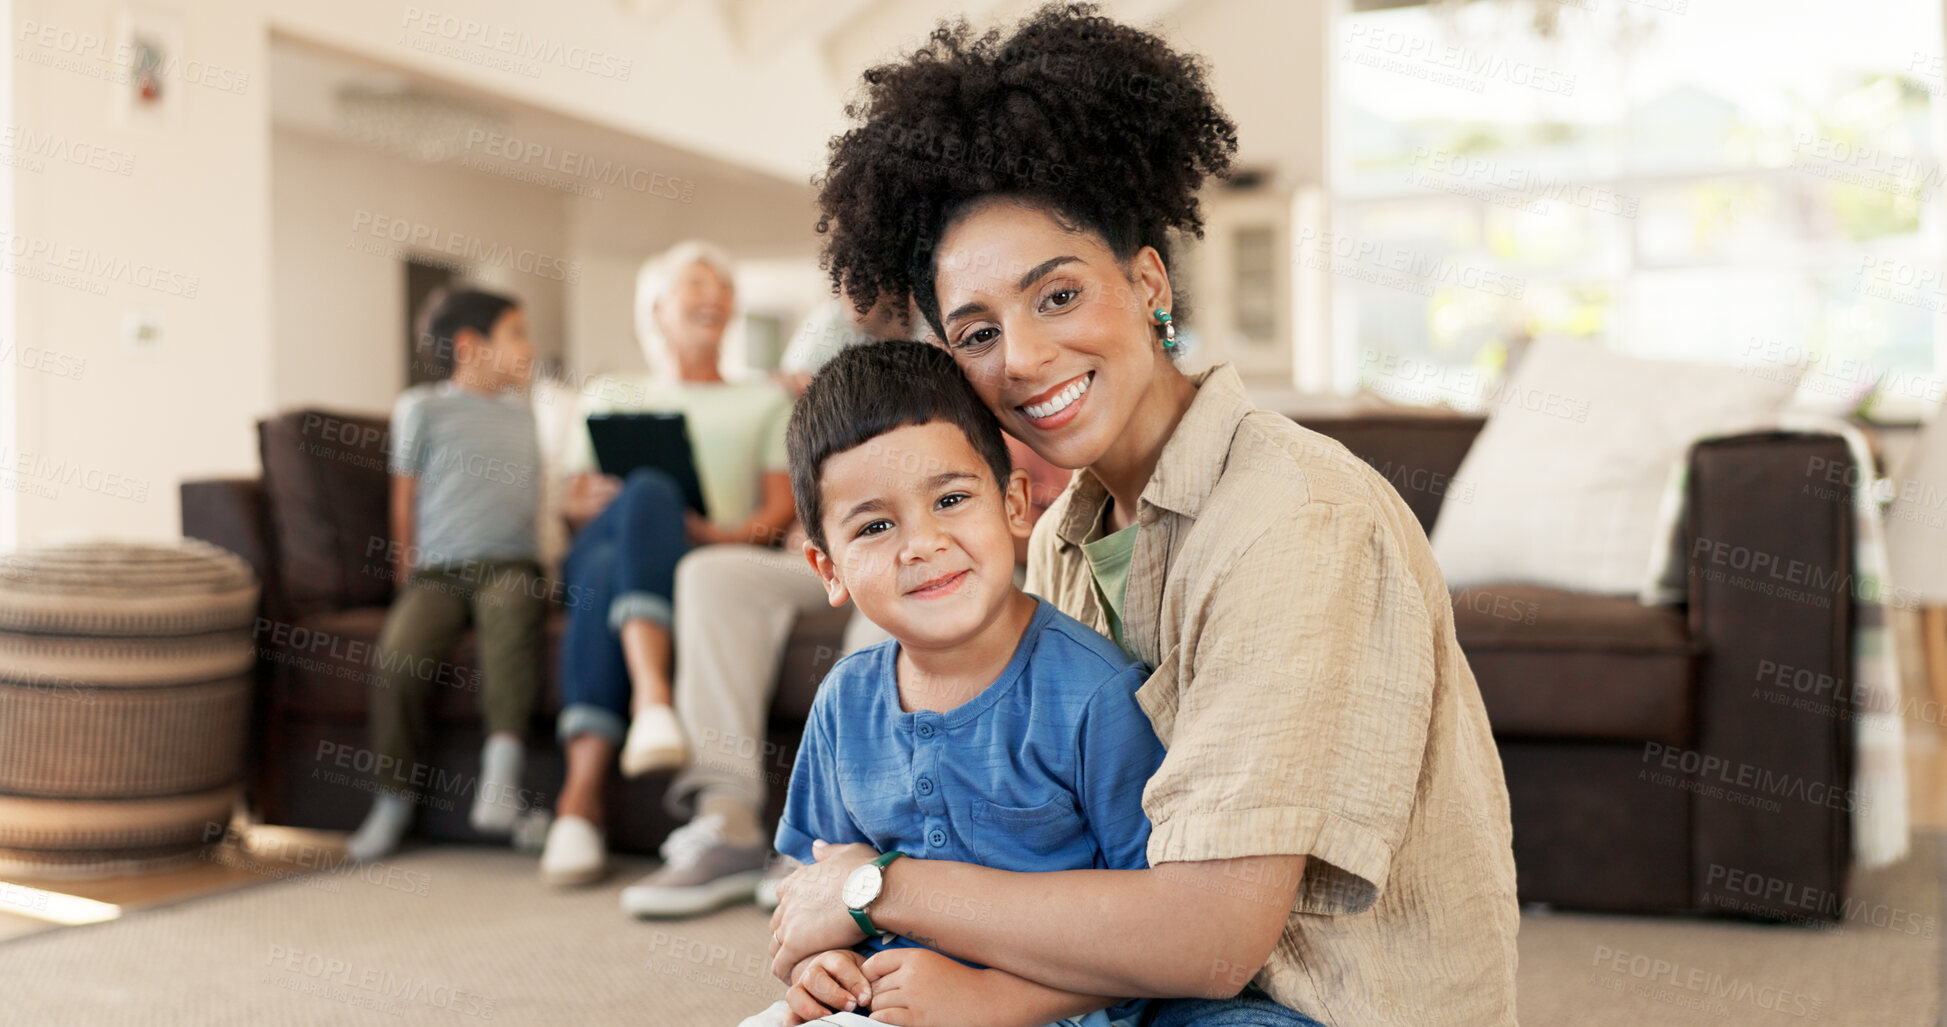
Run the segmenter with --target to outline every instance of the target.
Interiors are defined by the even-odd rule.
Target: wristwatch
[[[841,897],[854,920],[868,937],[885,935],[872,922],[865,909],[882,894],[884,883],[884,867],[905,854],[895,849],[882,855],[870,863],[856,868],[848,875],[842,886]]]

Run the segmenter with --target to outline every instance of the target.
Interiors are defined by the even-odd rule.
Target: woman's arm
[[[1072,993],[1143,997],[1225,997],[1236,994],[1266,961],[1286,926],[1307,860],[1302,856],[1262,856],[1210,861],[1171,863],[1145,870],[1081,870],[1027,875],[948,861],[901,859],[886,867],[884,890],[868,911],[876,926],[936,949]],[[846,873],[878,856],[865,845],[822,846],[819,862],[801,869],[788,882],[773,921],[774,972],[783,977],[807,954],[855,943],[862,938],[837,894]]]

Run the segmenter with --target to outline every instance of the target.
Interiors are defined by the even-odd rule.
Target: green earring
[[[1166,350],[1172,350],[1177,346],[1176,334],[1171,315],[1167,310],[1158,308],[1153,313],[1163,332],[1163,345]]]

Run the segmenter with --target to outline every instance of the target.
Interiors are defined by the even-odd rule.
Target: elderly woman
[[[585,402],[564,462],[570,474],[562,511],[575,538],[562,570],[570,601],[561,670],[563,708],[556,729],[567,755],[567,774],[540,863],[544,881],[564,885],[591,882],[604,872],[603,785],[619,747],[622,773],[632,776],[686,765],[690,750],[670,705],[672,596],[675,565],[694,545],[774,540],[794,517],[783,440],[790,399],[771,381],[728,382],[720,369],[722,337],[732,315],[734,292],[731,262],[721,250],[701,242],[685,242],[644,265],[637,284],[637,327],[651,371],[648,375],[610,377]],[[587,413],[653,411],[685,414],[710,520],[689,511],[675,482],[660,472],[639,469],[624,481],[597,473],[584,421]]]
[[[1033,531],[1027,586],[1155,668],[1135,695],[1168,752],[1144,791],[1150,869],[1015,873],[946,858],[948,846],[881,855],[863,844],[827,845],[787,882],[773,924],[774,969],[787,979],[821,951],[853,946],[863,935],[854,913],[924,946],[875,954],[835,1003],[868,1005],[889,1023],[964,1022],[967,1009],[1003,1009],[1001,989],[1047,988],[1093,996],[1177,998],[1154,1006],[1151,1025],[1513,1024],[1517,916],[1506,787],[1480,694],[1456,639],[1449,594],[1418,521],[1385,480],[1339,445],[1252,405],[1232,367],[1185,375],[1176,365],[1184,304],[1171,256],[1173,236],[1202,230],[1198,193],[1207,177],[1228,170],[1237,132],[1212,97],[1201,62],[1079,3],[1043,8],[1008,38],[943,26],[913,59],[869,69],[853,127],[833,143],[821,199],[827,268],[858,305],[905,289],[1006,431],[1075,479]],[[970,811],[937,808],[941,835]]]

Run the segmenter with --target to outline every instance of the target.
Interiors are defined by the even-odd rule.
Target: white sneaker
[[[775,911],[780,904],[779,888],[783,881],[799,868],[802,864],[792,857],[779,853],[771,861],[755,890],[755,902],[760,909],[766,912]]]
[[[557,886],[572,886],[590,883],[600,878],[605,871],[605,844],[602,830],[587,819],[576,816],[563,816],[554,820],[549,828],[540,861],[540,873],[544,882]]]
[[[546,839],[551,829],[553,818],[552,812],[544,808],[534,808],[523,814],[516,823],[511,836],[512,847],[517,851],[538,853],[545,851]]]
[[[729,844],[723,836],[721,816],[703,815],[671,832],[661,849],[665,865],[623,890],[620,899],[623,910],[634,917],[683,918],[699,915],[734,902],[748,901],[760,879],[770,850],[767,844],[739,846]]]
[[[620,768],[626,777],[636,777],[656,771],[679,768],[689,762],[689,749],[680,726],[670,706],[652,703],[634,716],[620,756]]]

